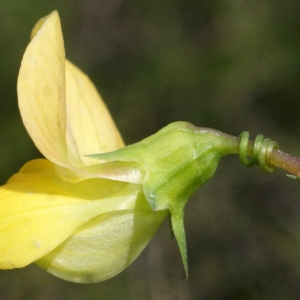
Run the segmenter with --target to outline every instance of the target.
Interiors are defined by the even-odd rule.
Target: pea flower
[[[121,272],[141,253],[169,212],[171,217],[172,228],[178,244],[186,274],[188,274],[186,243],[183,221],[184,207],[190,196],[213,175],[221,158],[230,153],[238,153],[238,139],[212,129],[200,128],[185,122],[172,123],[153,135],[136,144],[125,146],[119,133],[105,105],[88,77],[66,59],[58,13],[54,11],[35,25],[31,35],[32,39],[24,54],[18,79],[18,102],[23,122],[31,138],[45,158],[30,161],[0,189],[0,269],[7,269],[24,267],[34,262],[52,274],[66,280],[83,283],[103,281]]]
[[[56,11],[38,22],[32,31],[32,39],[26,50],[22,62],[18,79],[18,98],[21,115],[25,126],[30,136],[39,150],[48,159],[39,159],[27,162],[0,190],[0,269],[20,268],[34,262],[52,274],[67,280],[77,282],[92,282],[105,280],[119,273],[131,263],[146,246],[166,215],[166,211],[153,213],[142,191],[142,186],[137,179],[140,175],[127,169],[123,163],[104,164],[83,155],[93,153],[99,153],[116,150],[124,145],[121,137],[105,105],[88,77],[66,59],[59,17]]]

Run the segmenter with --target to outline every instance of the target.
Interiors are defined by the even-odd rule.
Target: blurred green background
[[[21,59],[29,40],[29,34],[35,22],[55,9],[59,11],[63,28],[67,57],[91,77],[109,108],[127,144],[141,140],[171,122],[181,120],[205,127],[211,127],[236,136],[244,130],[249,130],[253,139],[258,132],[278,141],[282,149],[300,157],[300,128],[300,2],[295,0],[278,1],[262,0],[247,1],[235,0],[163,0],[159,1],[115,0],[47,0],[43,1],[23,0],[0,0],[0,179],[1,185],[27,161],[40,156],[23,127],[17,107],[16,82]],[[265,174],[257,167],[246,169],[236,157],[227,157],[222,161],[214,178],[197,192],[187,205],[185,216],[190,272],[190,279],[186,281],[176,242],[170,238],[169,223],[165,222],[142,255],[124,272],[112,279],[101,283],[86,285],[68,283],[50,275],[33,265],[20,270],[0,271],[0,299],[140,299],[144,300],[175,299],[227,300],[236,299],[300,299],[300,200],[300,184],[286,177],[284,172],[279,170],[271,175]]]

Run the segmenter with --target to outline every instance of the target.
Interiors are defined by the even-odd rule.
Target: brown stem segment
[[[276,167],[280,168],[298,177],[300,177],[300,158],[296,157],[293,156],[280,150],[274,149],[269,157],[269,164]],[[253,151],[253,141],[249,141],[248,146],[248,152],[250,157]]]
[[[273,150],[272,154],[270,155],[269,162],[270,164],[285,170],[297,176],[298,178],[300,175],[300,158],[294,157],[291,155],[280,150]]]

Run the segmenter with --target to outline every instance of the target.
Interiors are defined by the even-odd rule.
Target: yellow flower
[[[26,129],[37,147],[46,158],[30,161],[0,189],[0,269],[20,268],[34,262],[49,272],[61,278],[76,282],[93,282],[105,280],[119,273],[131,263],[145,247],[166,215],[166,210],[153,212],[144,196],[142,183],[143,175],[135,162],[103,162],[84,155],[107,152],[122,148],[123,141],[106,107],[93,85],[85,74],[65,59],[63,40],[58,13],[55,11],[38,22],[32,31],[32,39],[23,57],[18,80],[18,96],[20,112]]]
[[[105,105],[87,76],[65,59],[63,40],[58,13],[55,11],[38,22],[32,32],[32,39],[24,54],[18,80],[18,95],[20,112],[26,129],[37,147],[46,158],[30,161],[0,189],[0,269],[20,268],[34,262],[49,272],[61,278],[76,282],[93,282],[105,280],[119,273],[131,263],[145,247],[169,211],[170,211],[172,228],[178,244],[185,271],[188,276],[186,241],[183,219],[185,205],[190,196],[213,175],[222,156],[239,152],[239,139],[212,129],[197,127],[185,122],[172,123],[151,136],[138,143],[124,147],[122,139]]]

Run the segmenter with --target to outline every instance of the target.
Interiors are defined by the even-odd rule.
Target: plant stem
[[[291,155],[280,150],[274,149],[271,154],[269,158],[269,164],[276,167],[280,168],[298,177],[300,177],[300,158],[295,157]],[[252,155],[253,147],[253,141],[249,141],[248,146],[248,151],[250,157]]]
[[[300,173],[300,158],[294,157],[291,155],[280,150],[273,150],[272,154],[270,156],[269,162],[270,164],[285,170],[299,177]]]

